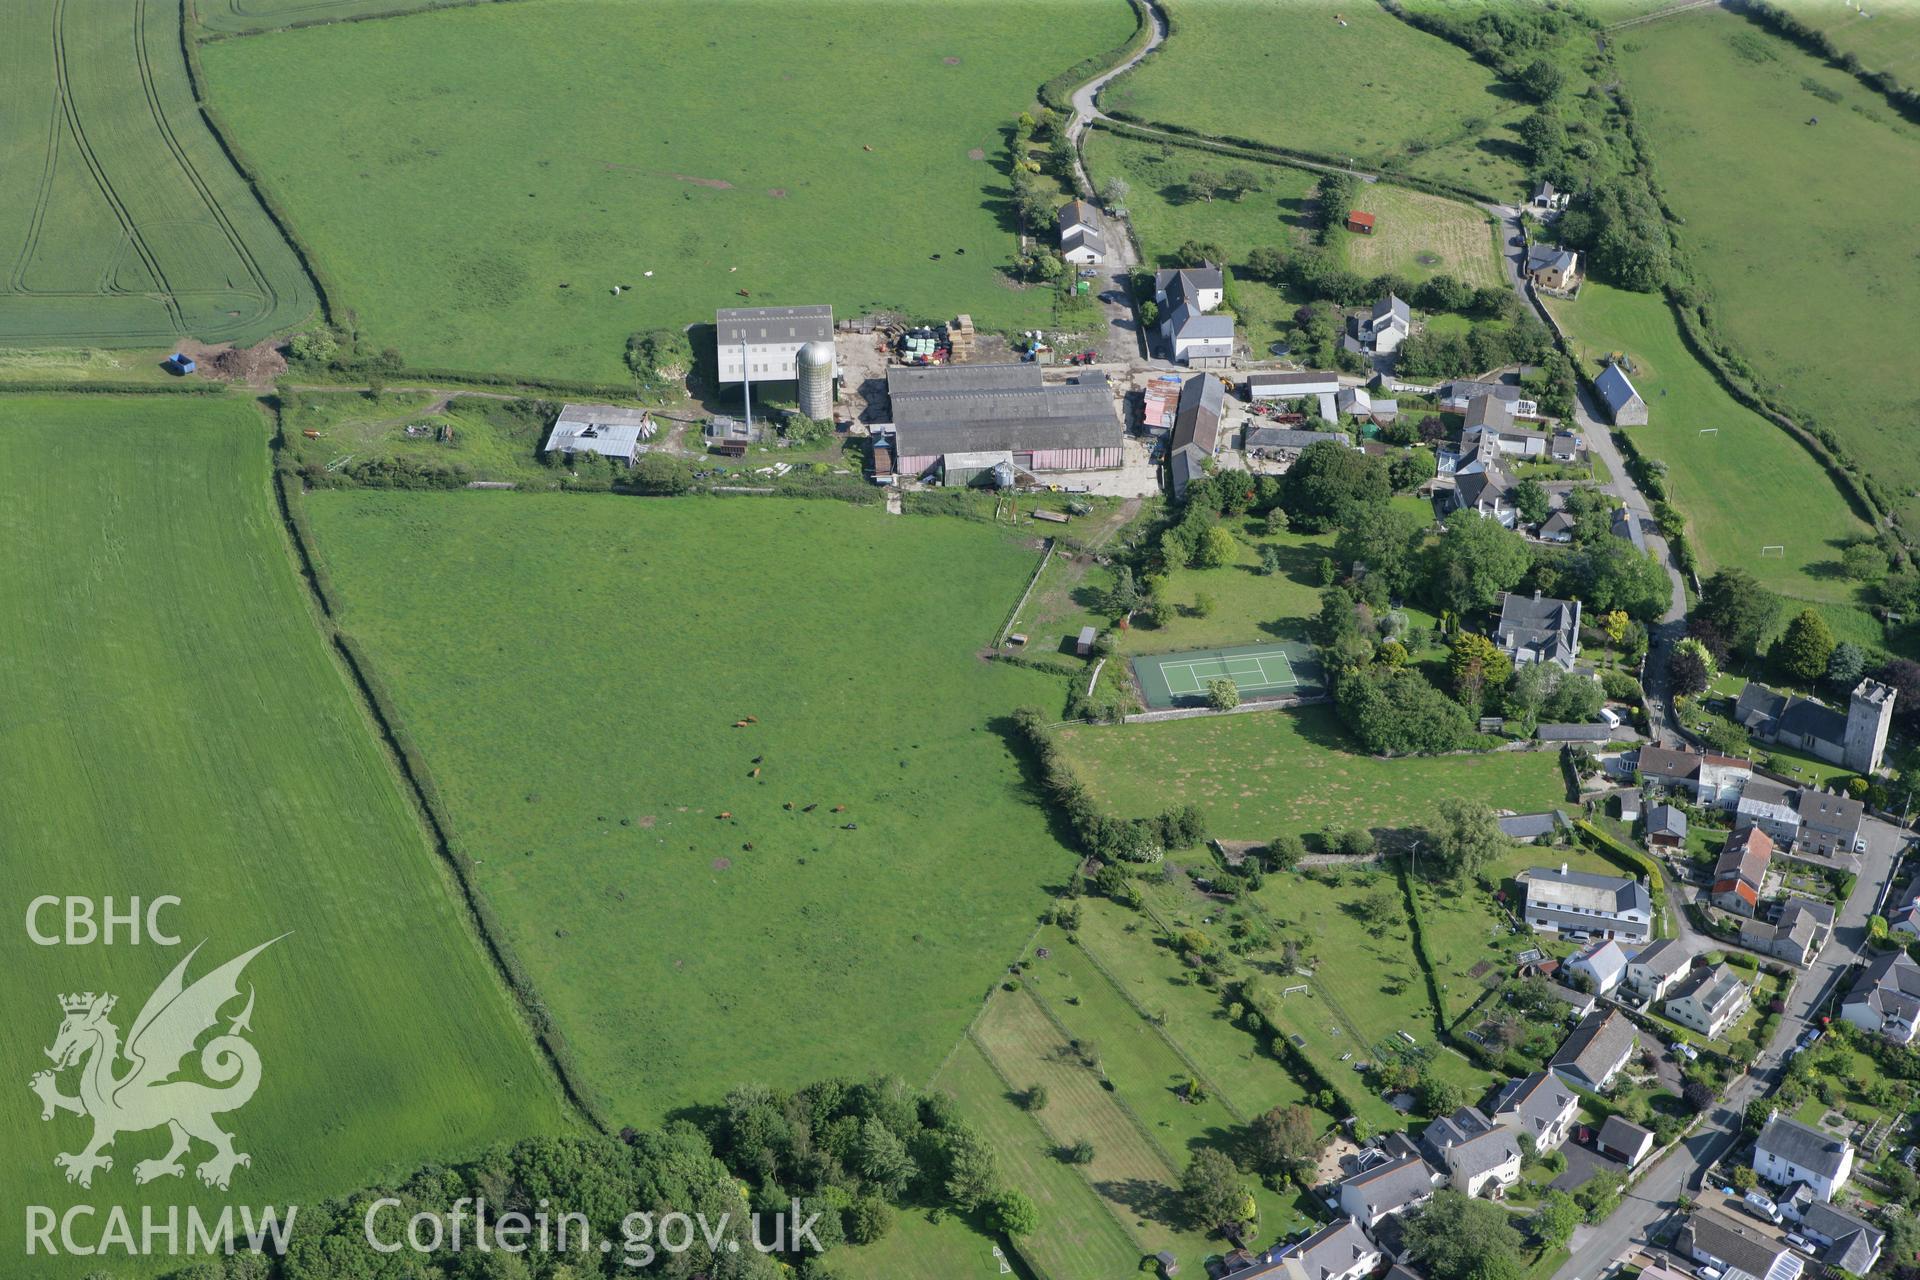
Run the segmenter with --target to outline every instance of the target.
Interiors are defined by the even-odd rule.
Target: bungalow
[[[1532,867],[1519,875],[1526,888],[1525,918],[1535,931],[1591,934],[1644,943],[1652,937],[1651,896],[1646,886],[1633,878],[1572,871],[1564,862],[1559,869]]]
[[[1695,969],[1666,997],[1665,1012],[1673,1020],[1712,1039],[1720,1039],[1750,1005],[1751,991],[1730,966],[1723,964],[1717,967]]]
[[[1549,1068],[1569,1083],[1602,1093],[1629,1060],[1638,1044],[1638,1034],[1631,1022],[1617,1008],[1591,1013],[1571,1032],[1550,1061]]]
[[[1535,244],[1528,247],[1525,270],[1535,287],[1554,293],[1567,293],[1576,289],[1580,281],[1579,254],[1575,251],[1544,244]]]
[[[1567,1139],[1579,1108],[1579,1098],[1576,1092],[1551,1072],[1540,1071],[1509,1082],[1497,1091],[1493,1100],[1491,1120],[1533,1140],[1536,1151],[1543,1154],[1556,1149]]]
[[[1755,919],[1741,921],[1740,939],[1741,945],[1802,967],[1810,965],[1831,938],[1836,918],[1834,908],[1829,904],[1793,896],[1782,903],[1774,920],[1770,923]]]
[[[1594,386],[1604,405],[1610,421],[1615,425],[1645,425],[1648,420],[1647,405],[1619,365],[1609,363],[1594,380]]]
[[[1774,842],[1763,829],[1752,825],[1735,832],[1726,842],[1715,866],[1710,896],[1711,903],[1727,911],[1748,917],[1755,916],[1774,849]]]
[[[1561,544],[1568,544],[1572,542],[1577,523],[1575,517],[1563,508],[1554,510],[1538,528],[1537,535],[1541,540]]]
[[[1822,1248],[1819,1259],[1827,1268],[1836,1268],[1851,1275],[1866,1276],[1877,1265],[1886,1237],[1886,1232],[1826,1203],[1816,1202],[1808,1207],[1800,1220],[1801,1234]]]
[[[1681,751],[1650,745],[1640,748],[1636,758],[1636,769],[1643,781],[1668,790],[1683,790],[1702,806],[1734,809],[1752,776],[1752,761],[1716,754]]]
[[[1920,967],[1903,951],[1894,951],[1877,956],[1869,962],[1844,999],[1841,1008],[1841,1017],[1849,1023],[1901,1045],[1912,1044],[1920,1023]]]
[[[1664,997],[1671,986],[1687,972],[1691,958],[1685,948],[1675,939],[1661,939],[1638,951],[1628,963],[1625,976],[1626,986],[1650,1003]]]
[[[1601,1153],[1620,1161],[1630,1169],[1636,1167],[1654,1147],[1655,1135],[1650,1131],[1617,1115],[1610,1115],[1601,1126],[1596,1137],[1596,1146]]]
[[[1059,241],[1062,259],[1070,263],[1082,266],[1102,263],[1106,258],[1105,232],[1099,214],[1092,204],[1076,198],[1063,206],[1058,213]]]
[[[1407,1154],[1351,1176],[1338,1184],[1336,1197],[1341,1212],[1371,1230],[1384,1218],[1421,1205],[1431,1198],[1435,1189],[1433,1171],[1419,1154]]]
[[[1651,806],[1646,816],[1646,843],[1653,848],[1679,849],[1684,847],[1687,837],[1688,825],[1685,812],[1676,806],[1663,803]]]
[[[1626,952],[1614,939],[1608,938],[1591,943],[1568,962],[1567,970],[1587,980],[1595,994],[1606,995],[1612,992],[1624,978],[1630,960]]]
[[[1530,209],[1537,213],[1549,213],[1561,211],[1568,207],[1571,197],[1569,193],[1557,190],[1551,182],[1543,180],[1536,188],[1529,202]]]
[[[1789,1246],[1764,1233],[1756,1226],[1707,1209],[1696,1209],[1683,1225],[1675,1244],[1676,1251],[1724,1276],[1732,1276],[1736,1271],[1755,1280],[1798,1280],[1804,1269],[1804,1262]]]
[[[1850,1178],[1855,1153],[1850,1143],[1776,1112],[1770,1118],[1757,1140],[1751,1163],[1756,1175],[1781,1188],[1802,1181],[1818,1201],[1829,1202]]]
[[[1537,589],[1530,598],[1509,592],[1503,595],[1499,620],[1494,629],[1494,640],[1517,666],[1532,662],[1551,662],[1568,672],[1573,670],[1579,650],[1580,601],[1544,597]]]

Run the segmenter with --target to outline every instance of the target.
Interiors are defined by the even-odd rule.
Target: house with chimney
[[[1715,865],[1709,897],[1714,906],[1738,915],[1752,917],[1756,915],[1774,850],[1773,840],[1762,828],[1752,826],[1740,829],[1729,836]]]
[[[1851,1176],[1855,1152],[1848,1141],[1810,1126],[1775,1111],[1757,1139],[1752,1159],[1753,1171],[1769,1183],[1784,1188],[1799,1183],[1805,1184],[1818,1202],[1830,1202]]]

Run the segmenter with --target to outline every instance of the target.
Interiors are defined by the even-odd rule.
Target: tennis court
[[[1136,656],[1131,663],[1145,703],[1151,710],[1203,704],[1209,683],[1222,679],[1233,680],[1243,701],[1316,694],[1321,692],[1319,667],[1309,646],[1289,642],[1221,649]]]

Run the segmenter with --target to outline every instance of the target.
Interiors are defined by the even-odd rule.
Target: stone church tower
[[[1895,697],[1895,691],[1883,683],[1864,678],[1852,692],[1846,724],[1843,765],[1861,774],[1870,774],[1879,767],[1887,741]]]

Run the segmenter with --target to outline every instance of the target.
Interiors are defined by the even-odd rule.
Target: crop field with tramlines
[[[396,1170],[472,1156],[494,1141],[567,1130],[566,1112],[348,684],[315,625],[271,503],[264,423],[246,402],[90,396],[0,399],[0,683],[7,691],[0,727],[0,841],[6,872],[0,963],[14,997],[0,1031],[12,1098],[0,1116],[11,1206],[0,1231],[6,1275],[80,1276],[109,1259],[24,1257],[22,1206],[190,1204],[316,1204]],[[61,1112],[45,1123],[26,1085],[62,1023],[61,993],[108,992],[120,1002],[110,1018],[132,1043],[134,1016],[190,947],[203,941],[190,980],[273,938],[243,976],[254,995],[248,1039],[260,1057],[258,1092],[220,1121],[250,1158],[223,1192],[201,1185],[194,1169],[136,1186],[136,1164],[166,1151],[165,1131],[123,1131],[87,1189],[66,1182],[54,1158],[85,1146],[87,1121]],[[22,926],[31,899],[42,894],[100,899],[179,897],[160,919],[182,944],[33,946]],[[178,1269],[182,1260],[157,1257],[145,1264],[112,1257],[114,1276]],[[85,437],[85,448],[48,449],[47,439]],[[41,911],[41,929],[59,931],[57,909]],[[71,1097],[78,1071],[56,1082]]]
[[[179,3],[162,0],[20,0],[7,8],[8,39],[0,42],[0,118],[7,120],[7,181],[0,190],[0,344],[160,345],[183,333],[208,341],[251,341],[300,322],[315,306],[313,287],[289,246],[215,140],[197,109],[181,41]]]

